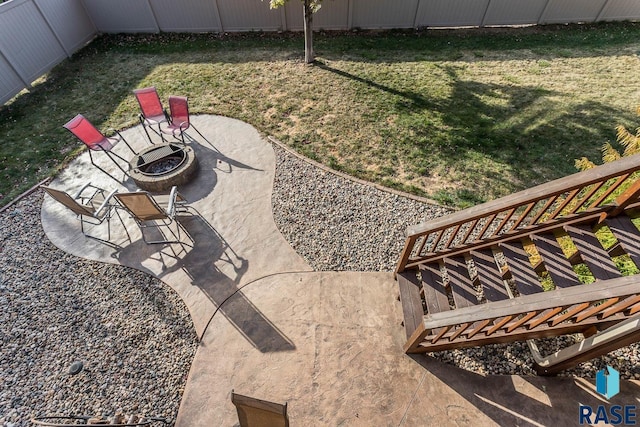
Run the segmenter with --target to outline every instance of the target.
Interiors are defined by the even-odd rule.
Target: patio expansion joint
[[[422,373],[421,378],[419,382],[415,388],[411,398],[407,404],[402,418],[398,424],[398,427],[402,426],[405,423],[408,413],[412,406],[414,401],[415,401],[419,392],[422,388],[424,382],[427,376],[427,372],[426,371]]]

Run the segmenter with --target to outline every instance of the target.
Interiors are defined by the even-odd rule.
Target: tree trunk
[[[312,21],[313,11],[311,5],[311,0],[304,0],[304,23],[305,45],[305,63],[309,64],[314,62],[315,58],[313,48],[313,40]]]

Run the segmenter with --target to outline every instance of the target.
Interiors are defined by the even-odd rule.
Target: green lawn
[[[615,140],[615,124],[636,128],[635,106],[640,103],[640,24],[623,23],[586,26],[558,26],[505,30],[476,30],[342,34],[318,34],[314,40],[319,63],[310,67],[302,64],[303,36],[260,33],[228,36],[163,34],[103,36],[38,81],[29,93],[24,93],[0,109],[0,206],[51,173],[79,152],[80,145],[61,125],[80,112],[104,130],[136,125],[138,108],[131,90],[154,84],[165,101],[169,94],[189,95],[192,113],[219,114],[243,120],[311,158],[358,177],[458,206],[473,204],[575,172],[574,159],[585,155],[597,161],[602,143]]]

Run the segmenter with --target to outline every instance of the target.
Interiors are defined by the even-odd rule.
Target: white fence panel
[[[640,19],[640,1],[636,0],[610,0],[601,13],[600,20],[636,20]]]
[[[29,83],[36,79],[66,57],[66,53],[31,0],[14,0],[4,6],[0,15],[0,49],[7,61],[10,61],[14,69],[19,73],[22,80]]]
[[[150,5],[149,0],[84,0],[84,3],[98,31],[106,33],[133,32],[158,32],[159,30]],[[175,0],[174,4],[181,4],[183,0]]]
[[[422,0],[422,2],[416,22],[416,27],[445,27],[468,26],[480,26],[484,15],[488,5],[488,0]]]
[[[578,22],[594,22],[605,5],[606,0],[550,0],[549,4],[541,18],[541,23],[555,23]]]
[[[25,88],[25,84],[17,73],[13,69],[8,61],[4,59],[4,57],[0,56],[0,104],[4,104],[15,95]]]
[[[418,4],[418,0],[404,0],[400,1],[378,0],[352,0],[353,9],[352,16],[352,28],[380,29],[399,28],[413,28]]]
[[[6,102],[36,79],[91,40],[95,35],[96,31],[83,5],[81,0],[12,0],[0,5],[0,105]]]
[[[325,0],[322,4],[320,9],[313,17],[313,28],[316,30],[345,30],[350,28],[349,23],[349,6],[350,0]],[[303,29],[303,6],[301,0],[290,0],[286,6],[286,16],[287,30],[300,31]]]
[[[69,56],[95,37],[96,31],[82,3],[82,0],[58,0],[54,1],[46,0],[35,0],[36,4],[64,49]]]
[[[158,25],[161,31],[172,32],[221,32],[221,28],[220,19],[215,1],[207,0],[151,0],[150,3]]]
[[[548,23],[590,22],[600,20],[640,19],[640,0],[324,0],[320,10],[314,17],[314,29],[374,29],[428,27],[491,26]],[[171,31],[180,32],[226,31],[263,31],[302,30],[303,24],[301,0],[291,0],[284,8],[273,10],[269,9],[269,0],[83,0],[98,30],[106,33]]]
[[[251,0],[217,0],[218,9],[224,31],[234,32],[243,31],[257,31],[261,30],[268,31],[275,31],[284,29],[281,15],[283,11],[279,9],[271,10],[269,7],[269,1]]]
[[[549,0],[491,0],[486,13],[483,24],[488,26],[495,25],[513,25],[536,24],[541,16],[548,1]]]
[[[299,0],[290,0],[285,7],[284,18],[287,26],[282,29],[293,31],[299,31],[303,30],[303,19],[304,21],[303,12],[303,3]],[[314,29],[320,28],[318,24],[318,19],[321,13],[324,13],[326,20],[326,8],[324,3],[321,8],[313,17],[313,25]],[[336,3],[335,1],[325,3]]]

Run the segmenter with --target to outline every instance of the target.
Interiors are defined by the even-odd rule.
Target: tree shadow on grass
[[[619,116],[620,112],[600,102],[568,102],[566,108],[557,105],[570,95],[542,88],[479,82],[465,79],[453,65],[439,67],[449,83],[450,91],[447,97],[432,97],[409,89],[401,89],[335,68],[321,62],[317,66],[323,70],[357,82],[379,91],[388,99],[389,115],[399,117],[404,128],[412,129],[410,133],[399,134],[392,128],[379,127],[379,131],[383,139],[392,138],[397,145],[395,156],[409,159],[404,165],[410,173],[427,178],[435,175],[448,176],[449,181],[464,183],[467,187],[452,189],[452,200],[457,203],[475,204],[576,172],[574,160],[583,156],[597,158],[602,141],[599,136],[607,129],[614,136],[613,124],[606,118]]]

